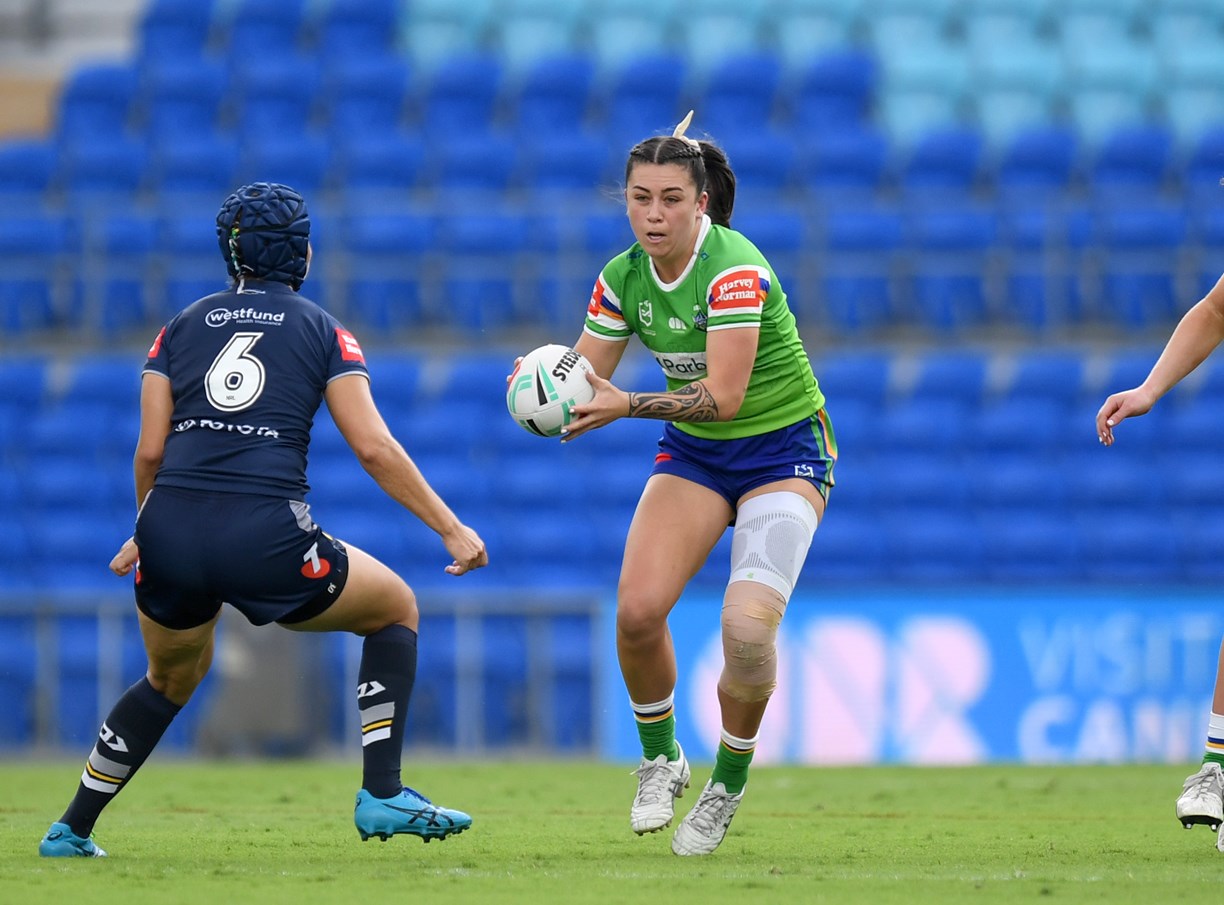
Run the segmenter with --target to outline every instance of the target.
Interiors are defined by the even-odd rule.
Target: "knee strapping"
[[[778,491],[751,498],[738,508],[732,542],[732,566],[730,582],[751,581],[768,586],[789,600],[818,525],[816,513],[811,504],[800,494],[788,491]]]
[[[722,630],[724,665],[718,687],[732,699],[747,703],[767,700],[776,686],[777,672],[776,642],[778,630],[787,602],[783,596],[769,588],[738,581],[728,587],[722,611]]]

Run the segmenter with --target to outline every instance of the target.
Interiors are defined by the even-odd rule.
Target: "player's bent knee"
[[[746,703],[753,703],[768,700],[777,684],[777,660],[776,641],[779,626],[786,607],[786,600],[771,588],[748,582],[738,582],[728,587],[722,614],[722,632],[724,664],[718,687],[732,699]]]

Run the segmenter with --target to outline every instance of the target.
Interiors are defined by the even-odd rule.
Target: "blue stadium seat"
[[[971,190],[977,182],[983,161],[984,149],[983,135],[976,129],[965,127],[939,128],[918,137],[910,149],[901,168],[899,183],[903,191],[954,190],[964,192]]]
[[[835,507],[830,508],[826,521],[821,522],[819,533],[820,537],[813,548],[813,553],[819,555],[821,561],[820,574],[821,581],[834,582],[879,582],[888,577],[888,559],[883,527],[878,516],[844,509],[839,498]],[[842,491],[840,487],[834,494],[840,498]]]
[[[316,61],[307,57],[288,54],[272,57],[242,58],[234,63],[232,100],[235,106],[235,129],[245,142],[298,134],[311,123],[321,90],[321,72]]]
[[[1038,450],[1030,450],[1026,441],[1015,439],[1010,448],[989,450],[969,457],[966,470],[974,507],[1000,513],[1010,507],[1023,510],[1041,506],[1053,513],[1070,513],[1066,508],[1067,480],[1055,461]],[[1013,438],[1022,437],[1028,424],[1017,423]]]
[[[839,127],[865,124],[876,89],[879,76],[875,56],[857,48],[824,53],[813,59],[787,88],[786,93],[792,126],[801,133],[811,135],[834,130]]]
[[[699,83],[695,86],[698,134],[706,131],[726,144],[740,137],[768,129],[774,120],[783,73],[781,61],[771,52],[747,52],[741,49],[708,64],[705,75],[696,79]]]
[[[139,122],[155,143],[168,140],[181,140],[211,133],[221,128],[231,87],[227,68],[220,61],[191,55],[177,55],[145,72],[137,101]]]
[[[315,44],[318,55],[330,63],[367,56],[376,56],[393,50],[399,32],[402,4],[397,0],[331,0],[319,16],[315,29]]]
[[[1040,583],[1073,581],[1079,577],[1081,561],[1078,532],[1069,524],[1063,511],[1043,507],[1038,499],[1031,507],[1004,506],[980,508],[976,514],[976,530],[983,547],[984,578],[993,581]]]
[[[519,314],[514,266],[525,233],[525,219],[521,213],[512,209],[483,209],[479,212],[462,210],[449,212],[440,216],[438,233],[442,283],[441,310],[435,309],[434,314],[444,322],[456,327],[477,330],[514,323]]]
[[[1177,513],[1170,523],[1170,533],[1178,552],[1181,574],[1184,580],[1195,582],[1217,582],[1224,578],[1224,515],[1217,511],[1184,513]]]
[[[166,319],[196,299],[227,288],[228,279],[216,238],[215,217],[219,202],[215,200],[206,206],[174,208],[159,218],[157,253],[162,264],[157,270],[163,275],[158,292],[162,301],[160,319]]]
[[[913,399],[948,399],[976,406],[983,400],[986,390],[987,361],[984,354],[976,352],[933,350],[922,354],[915,363],[915,377],[908,394]]]
[[[855,332],[879,328],[892,321],[897,312],[895,264],[902,243],[903,223],[898,210],[884,205],[857,206],[823,210],[817,236],[820,265],[818,283],[821,300],[830,322],[842,331]]]
[[[155,217],[135,211],[87,218],[82,225],[80,259],[87,269],[88,279],[84,272],[78,274],[75,288],[74,323],[96,336],[107,337],[150,326],[153,305],[149,296],[151,287],[148,275],[153,265],[157,225]]]
[[[800,145],[798,177],[806,191],[825,196],[846,195],[869,196],[884,188],[890,177],[891,150],[888,137],[877,128],[864,126],[819,131],[806,137]]]
[[[1081,321],[1082,310],[1078,271],[1074,265],[1068,218],[1057,204],[1025,204],[1016,187],[1016,199],[1003,205],[1000,212],[1001,226],[1000,272],[1002,276],[1004,303],[1000,312],[1000,320],[1038,332]]]
[[[670,51],[668,36],[658,23],[668,21],[674,1],[666,0],[656,4],[640,0],[629,0],[629,2],[594,2],[586,10],[586,24],[594,58],[602,75],[615,77],[639,58],[650,57]]]
[[[604,111],[604,126],[612,146],[626,153],[637,142],[655,135],[668,134],[685,113],[682,96],[688,73],[687,60],[678,54],[661,52],[654,54],[642,53],[619,61],[617,65],[605,67],[604,75],[597,87],[597,101]]]
[[[1172,532],[1160,529],[1153,521],[1150,509],[1135,506],[1127,513],[1108,519],[1082,515],[1074,521],[1081,553],[1080,571],[1085,578],[1094,582],[1138,582],[1158,584],[1182,579],[1183,572],[1178,541]]]
[[[134,66],[124,63],[96,63],[81,65],[72,70],[66,80],[59,101],[56,117],[56,137],[61,144],[68,146],[121,136],[127,130],[138,89],[138,76]]]
[[[1064,444],[1070,404],[1048,398],[997,400],[974,412],[965,434],[964,445],[976,453],[1002,455],[1018,449],[1030,450],[1033,456],[1047,455]],[[1090,430],[1090,418],[1086,415],[1083,422],[1085,432]]]
[[[1172,470],[1181,473],[1180,466],[1183,460],[1193,458],[1200,454],[1214,455],[1224,444],[1224,423],[1217,416],[1220,405],[1220,397],[1215,393],[1204,392],[1189,399],[1178,399],[1174,405],[1167,407],[1166,416],[1168,447],[1177,451],[1179,458],[1179,467]],[[1170,479],[1176,477],[1170,473]]]
[[[983,570],[983,545],[981,537],[968,509],[941,511],[937,508],[924,510],[920,517],[906,517],[884,518],[882,527],[886,538],[886,575],[895,582],[943,582],[972,580],[979,577]]]
[[[241,150],[236,138],[228,134],[173,131],[160,135],[150,154],[147,178],[149,192],[163,202],[182,199],[188,203],[197,199],[201,203],[218,203],[239,185],[237,178]]]
[[[1157,192],[1163,187],[1171,166],[1175,140],[1168,128],[1158,123],[1146,123],[1123,127],[1106,136],[1094,150],[1093,158],[1086,169],[1092,191],[1099,193],[1104,190],[1133,192],[1138,191]]]
[[[420,118],[421,129],[432,135],[451,138],[473,132],[484,132],[492,125],[504,87],[503,64],[497,56],[485,53],[464,53],[438,63],[423,79]]]
[[[561,53],[537,58],[526,66],[510,93],[513,110],[513,128],[522,136],[558,137],[582,129],[587,120],[595,81],[595,63],[589,56],[578,53]]]
[[[776,4],[772,15],[765,17],[764,26],[767,31],[772,24],[772,44],[777,50],[788,72],[795,72],[810,61],[813,55],[842,49],[852,43],[858,12],[857,5],[847,0],[782,0]]]
[[[55,592],[114,592],[115,577],[107,565],[131,530],[132,509],[127,511],[125,519],[118,518],[108,508],[75,503],[68,506],[43,509],[30,515],[29,526],[34,556],[32,566],[36,573],[45,579],[45,588]]]
[[[308,0],[281,0],[270,4],[260,0],[235,0],[224,9],[225,14],[218,29],[227,54],[235,61],[261,59],[265,61],[282,54],[295,54],[301,49],[308,15]]]
[[[376,199],[402,197],[420,185],[425,164],[426,150],[425,143],[419,135],[405,130],[350,136],[335,144],[333,160],[336,182],[345,192]]]
[[[559,133],[524,134],[517,141],[517,172],[511,176],[511,182],[532,193],[553,191],[589,193],[617,183],[622,178],[618,168],[623,166],[622,154],[618,148],[613,161],[606,138],[600,133],[575,127]]]
[[[745,132],[728,131],[725,139],[718,133],[713,133],[715,139],[726,152],[736,176],[737,188],[737,206],[751,198],[775,199],[794,187],[797,181],[799,149],[791,132],[770,127],[763,128]]]
[[[35,706],[39,688],[38,677],[38,650],[35,621],[32,616],[0,613],[0,702],[0,749],[16,749],[31,745],[35,740]]]
[[[964,442],[969,430],[973,406],[962,397],[932,395],[916,395],[888,406],[879,414],[890,442],[898,449],[935,454],[958,448],[958,443]]]
[[[1100,287],[1101,313],[1106,318],[1132,328],[1167,323],[1177,315],[1180,298],[1178,290],[1177,254],[1188,232],[1189,223],[1187,214],[1180,206],[1154,201],[1149,203],[1115,207],[1102,212],[1098,221],[1103,262]]]
[[[65,287],[55,278],[70,248],[70,226],[64,218],[25,212],[15,217],[0,217],[0,328],[15,336],[28,332],[48,329],[60,323],[59,294]]]
[[[438,135],[427,143],[424,164],[427,181],[430,187],[442,192],[481,193],[491,198],[506,192],[510,187],[518,168],[519,146],[510,133],[490,130],[473,129],[450,136]]]
[[[806,285],[803,279],[805,269],[803,260],[809,241],[808,219],[800,211],[773,206],[768,210],[748,207],[737,200],[737,208],[732,221],[733,226],[747,236],[766,257],[787,294],[792,311],[800,313],[810,310],[814,315],[818,306],[814,294]],[[749,182],[741,181],[742,170],[737,160],[742,161],[744,157],[732,158],[740,188],[761,187],[761,179]]]
[[[919,323],[941,332],[954,331],[982,323],[988,318],[987,293],[985,282],[990,251],[997,239],[998,223],[994,211],[971,205],[951,205],[916,211],[910,218],[908,244],[917,253],[910,261],[909,286]]]
[[[1162,470],[1166,498],[1171,509],[1180,513],[1193,512],[1203,515],[1224,513],[1224,475],[1219,467],[1218,458],[1214,451],[1218,446],[1206,447],[1202,446],[1186,448],[1176,441],[1172,429],[1176,421],[1170,419],[1170,449],[1172,453],[1171,467]],[[1216,419],[1211,418],[1214,439],[1218,441],[1222,432]],[[1201,416],[1205,413],[1200,409],[1195,413]],[[1202,438],[1191,436],[1192,441]]]
[[[812,365],[819,384],[829,397],[831,405],[839,409],[850,400],[859,400],[872,408],[882,407],[890,394],[890,377],[894,359],[889,353],[874,349],[857,349],[826,353],[812,359]]]
[[[1013,372],[1003,394],[1003,399],[1007,401],[1030,399],[1043,399],[1065,404],[1069,404],[1079,398],[1084,381],[1085,367],[1084,356],[1076,351],[1033,350],[1021,352],[1015,363]]]
[[[326,129],[339,141],[351,144],[398,131],[402,126],[412,86],[410,67],[402,57],[390,54],[380,55],[368,52],[358,56],[333,59],[325,71],[322,84],[322,114],[326,121]]]
[[[415,68],[428,73],[456,54],[465,52],[481,45],[492,20],[495,0],[474,0],[459,4],[446,0],[415,0],[406,6],[406,15],[401,17],[399,41]]]
[[[204,53],[209,44],[214,22],[216,0],[152,0],[146,7],[137,29],[138,57],[141,67],[197,57]]]
[[[238,183],[248,183],[260,181],[275,182],[291,186],[309,199],[315,198],[330,181],[332,144],[321,134],[296,131],[281,135],[266,134],[256,140],[246,141],[240,153],[237,175]]]
[[[0,142],[0,200],[6,204],[34,208],[42,205],[47,197],[57,160],[57,151],[50,142],[38,139],[15,138]]]
[[[556,3],[551,0],[503,0],[491,24],[492,40],[499,56],[511,73],[521,72],[531,67],[540,59],[566,53],[575,48],[575,30],[580,17],[579,4]]]
[[[1070,129],[1060,126],[1048,125],[1020,131],[1003,149],[996,167],[995,180],[997,188],[1005,192],[1030,199],[1039,194],[1060,193],[1070,188],[1076,175],[1079,144],[1076,134]]]
[[[133,203],[142,188],[148,168],[149,149],[143,141],[121,135],[106,137],[100,135],[89,141],[81,141],[73,144],[61,153],[55,184],[77,209],[86,206],[100,206],[116,203]]]
[[[420,323],[423,315],[422,302],[423,255],[435,245],[436,225],[432,216],[409,212],[405,214],[364,214],[346,219],[340,231],[341,252],[350,263],[346,269],[348,276],[343,295],[346,300],[344,314],[353,330],[395,331],[407,329]]]

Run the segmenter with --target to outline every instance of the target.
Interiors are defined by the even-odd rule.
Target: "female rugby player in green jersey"
[[[671,135],[649,138],[629,151],[624,196],[635,244],[607,264],[595,283],[582,336],[574,346],[594,367],[595,399],[578,408],[562,439],[567,441],[626,416],[666,421],[652,473],[643,490],[628,532],[618,589],[617,634],[618,657],[643,747],[630,823],[637,834],[659,831],[673,822],[674,801],[690,783],[690,767],[675,737],[673,705],[677,671],[667,616],[730,523],[734,525],[730,574],[720,617],[725,663],[717,688],[723,726],[712,777],[675,832],[671,847],[677,855],[705,855],[717,849],[742,799],[760,725],[776,681],[776,635],[825,505],[837,451],[823,399],[779,281],[761,252],[730,225],[736,181],[725,154],[716,144],[684,137],[692,112]],[[666,392],[625,392],[609,382],[632,334],[653,354],[668,379]]]
[[[1100,442],[1106,446],[1113,445],[1115,428],[1125,419],[1146,414],[1165,394],[1203,362],[1224,339],[1224,277],[1209,292],[1183,316],[1145,380],[1139,386],[1109,395],[1096,415],[1096,428]],[[1175,807],[1176,817],[1186,828],[1202,823],[1219,832],[1216,848],[1224,852],[1224,718],[1224,646],[1222,646],[1217,670],[1201,769],[1186,779]]]

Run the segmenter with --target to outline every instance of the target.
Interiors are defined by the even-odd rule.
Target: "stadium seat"
[[[850,400],[858,400],[875,409],[883,406],[891,391],[890,377],[894,360],[893,356],[880,350],[867,348],[829,352],[812,358],[812,366],[820,386],[830,398],[830,403],[836,408],[842,407]]]
[[[847,0],[781,0],[775,5],[773,15],[764,17],[763,26],[766,33],[762,38],[776,47],[786,70],[795,73],[811,60],[813,55],[842,49],[852,43],[858,10],[856,4]]]
[[[603,124],[613,147],[625,153],[637,142],[655,135],[668,134],[684,115],[682,92],[687,79],[687,61],[680,55],[663,52],[649,54],[643,53],[620,60],[616,65],[605,67],[603,76],[597,85],[596,102],[604,111]],[[698,117],[695,121],[698,130],[701,121]]]
[[[1081,515],[1074,521],[1081,553],[1080,572],[1088,581],[1103,582],[1150,583],[1157,586],[1184,578],[1177,536],[1167,530],[1161,530],[1161,520],[1152,518],[1152,510],[1136,506],[1128,514],[1109,519]]]
[[[116,139],[127,131],[138,89],[138,76],[134,66],[124,63],[95,63],[76,66],[66,78],[56,113],[56,138],[61,145],[67,147],[90,143],[95,140]]]
[[[1003,293],[1003,303],[998,314],[1003,322],[1039,332],[1077,323],[1082,319],[1082,294],[1075,262],[1077,247],[1071,243],[1068,218],[1058,204],[1024,203],[1016,188],[1017,196],[1003,205],[1000,214],[1000,231],[1001,241],[999,264]]]
[[[983,158],[984,146],[982,134],[975,128],[956,127],[938,129],[918,137],[909,151],[901,168],[899,184],[903,191],[953,190],[967,192],[973,189],[978,179]]]
[[[1031,199],[1037,195],[1059,194],[1070,189],[1075,181],[1079,146],[1077,135],[1065,126],[1044,125],[1018,132],[1003,148],[995,169],[995,183],[997,188],[1006,194]]]
[[[433,70],[423,75],[420,128],[429,135],[454,138],[469,133],[485,133],[492,124],[504,89],[504,66],[497,56],[485,53],[465,53],[447,59],[437,64]]]
[[[403,125],[412,87],[412,78],[409,66],[403,58],[395,55],[367,52],[358,56],[338,58],[330,61],[323,75],[321,108],[326,130],[339,142],[353,144],[400,130]]]
[[[321,89],[321,74],[317,61],[303,56],[286,54],[272,58],[240,59],[234,63],[232,99],[235,107],[235,129],[245,142],[297,134],[311,124]]]
[[[409,193],[421,184],[426,152],[424,140],[418,135],[406,130],[349,136],[334,144],[332,162],[336,186],[341,187],[350,201],[355,203],[363,197],[381,202],[407,198]]]
[[[986,395],[987,360],[984,354],[974,351],[953,351],[933,350],[921,354],[914,363],[914,379],[908,390],[908,395],[914,399],[947,399],[961,402],[976,407]]]
[[[424,254],[434,247],[436,226],[433,216],[419,213],[401,214],[365,214],[345,218],[340,229],[339,248],[347,263],[343,313],[353,330],[401,331],[420,324],[423,316],[422,284],[425,274]]]
[[[905,517],[885,518],[882,525],[886,545],[885,573],[890,580],[902,582],[954,582],[981,575],[983,567],[981,538],[968,510],[941,511],[937,508],[923,510],[921,517]]]
[[[880,582],[888,578],[888,557],[883,527],[876,515],[846,510],[839,502],[838,507],[830,509],[828,519],[820,525],[819,554],[821,558],[820,577],[822,582],[837,583]]]
[[[564,54],[575,48],[575,31],[580,14],[579,4],[556,3],[551,0],[503,0],[490,24],[491,39],[508,71],[512,74],[524,71],[543,58]]]
[[[665,29],[658,24],[669,21],[674,5],[674,0],[661,0],[657,4],[646,0],[625,0],[619,3],[612,0],[594,0],[585,7],[585,30],[589,37],[594,58],[601,74],[615,78],[637,59],[651,57],[668,52],[672,49]]]
[[[773,207],[768,211],[746,207],[740,209],[741,202],[737,202],[737,209],[732,221],[734,227],[748,237],[766,257],[787,294],[792,311],[799,313],[816,313],[818,306],[813,292],[808,288],[805,276],[807,269],[804,258],[808,243],[808,219],[799,211]],[[761,180],[739,182],[744,189],[761,186]],[[742,177],[739,165],[733,160],[737,173],[737,181]]]
[[[270,4],[260,0],[235,0],[224,8],[218,29],[220,39],[227,55],[236,62],[258,59],[266,61],[282,55],[298,53],[302,49],[308,13],[308,0],[283,0]]]
[[[698,111],[698,133],[707,132],[721,141],[728,143],[740,137],[769,129],[773,121],[783,75],[782,64],[773,53],[739,50],[708,64],[704,76],[696,76],[694,104]]]
[[[142,188],[148,167],[149,149],[143,141],[119,135],[105,138],[97,135],[93,140],[77,142],[61,152],[55,180],[56,186],[78,210],[84,207],[100,207],[116,203],[133,203]]]
[[[315,199],[329,182],[331,175],[331,144],[323,135],[296,130],[283,135],[267,134],[257,139],[244,142],[240,155],[236,176],[240,184],[262,181],[279,183],[293,187],[308,199]]]
[[[0,731],[0,749],[12,750],[31,745],[35,742],[36,703],[39,689],[38,678],[38,650],[35,619],[30,615],[6,614],[0,615],[0,667]]]
[[[582,131],[587,121],[596,74],[594,61],[584,54],[563,53],[539,57],[527,64],[510,92],[513,109],[513,129],[525,138],[561,136],[568,133]]]
[[[433,312],[442,322],[461,329],[481,330],[514,323],[519,315],[514,264],[523,242],[525,227],[522,215],[513,209],[485,210],[481,212],[457,211],[446,213],[439,218],[438,245],[442,291],[439,297],[440,307]]]
[[[592,193],[618,183],[622,175],[617,171],[624,163],[620,151],[610,155],[606,138],[601,133],[575,127],[559,133],[524,134],[517,141],[516,172],[510,176],[511,182],[530,193],[543,192],[582,192],[585,200]],[[531,239],[535,240],[539,234],[533,231]]]
[[[225,264],[218,247],[215,228],[215,214],[221,202],[214,201],[206,206],[176,208],[159,217],[157,254],[160,262],[157,295],[162,301],[160,314],[154,311],[154,318],[163,320],[200,297],[223,290],[228,282]]]
[[[902,243],[903,223],[898,210],[884,205],[856,206],[822,210],[816,248],[819,257],[818,284],[821,303],[828,319],[837,329],[847,332],[869,331],[887,325],[898,312],[896,280],[897,256]]]
[[[879,75],[875,56],[862,50],[852,49],[821,53],[801,69],[793,83],[783,83],[792,126],[801,134],[811,136],[834,131],[839,127],[865,125],[876,90]]]
[[[217,204],[240,184],[237,175],[239,171],[240,149],[236,138],[228,134],[173,131],[159,136],[157,144],[151,149],[147,182],[149,193],[164,203],[174,203],[177,198],[183,203]]]
[[[1054,459],[1040,450],[1030,449],[1027,440],[1021,440],[1029,423],[1016,421],[1012,443],[1006,448],[984,449],[966,460],[970,496],[975,508],[1000,513],[1010,507],[1025,510],[1040,506],[1055,514],[1071,512],[1066,508],[1067,480]]]
[[[1086,169],[1091,190],[1098,193],[1108,190],[1114,192],[1157,192],[1163,188],[1171,166],[1174,147],[1174,137],[1167,127],[1156,123],[1147,123],[1124,127],[1105,136],[1099,146],[1094,149],[1093,158]]]
[[[1098,220],[1103,262],[1099,288],[1101,315],[1105,318],[1132,328],[1167,323],[1176,316],[1181,299],[1178,290],[1178,253],[1188,232],[1188,216],[1180,206],[1157,202],[1112,208],[1104,211]]]
[[[747,132],[730,131],[724,135],[713,133],[714,138],[727,154],[736,177],[737,187],[737,206],[751,198],[768,199],[780,197],[795,186],[797,175],[798,147],[790,132],[763,127]]]
[[[89,218],[83,223],[79,259],[83,267],[77,275],[75,291],[74,324],[92,334],[101,337],[110,337],[150,326],[152,307],[148,275],[153,265],[153,254],[156,244],[156,219],[148,214],[127,212]]]
[[[70,225],[63,217],[23,213],[16,217],[0,217],[0,326],[8,335],[17,336],[33,331],[45,330],[60,324],[62,300],[67,287],[60,276],[70,247]]]
[[[144,73],[137,103],[139,122],[154,144],[169,140],[183,141],[192,136],[203,136],[221,129],[231,88],[228,71],[221,61],[186,55],[181,55],[167,60]]]
[[[1014,363],[1014,369],[1001,395],[1005,402],[1020,400],[1047,400],[1057,403],[1068,404],[1080,397],[1085,371],[1084,356],[1077,351],[1058,351],[1037,350],[1022,352]]]
[[[393,50],[399,31],[402,6],[398,0],[330,0],[318,17],[315,29],[315,45],[317,53],[326,65],[367,56],[377,57]]]
[[[46,201],[57,159],[57,151],[50,142],[38,139],[13,138],[0,142],[0,200],[12,209],[18,206],[29,209],[37,209]]]
[[[932,395],[914,395],[903,400],[897,399],[880,413],[880,420],[890,441],[894,448],[933,454],[956,448],[968,433],[973,406],[962,397]]]
[[[818,195],[836,195],[840,194],[870,196],[885,187],[890,175],[891,150],[888,136],[881,130],[868,126],[861,126],[816,131],[806,135],[800,146],[798,177],[805,189]]]
[[[991,581],[1026,583],[1041,583],[1075,581],[1079,576],[1081,560],[1078,535],[1061,510],[1051,510],[1043,507],[1038,499],[1031,507],[984,507],[976,512],[976,534],[981,539],[984,578]]]
[[[992,149],[1001,149],[1023,131],[1037,127],[1053,120],[1053,105],[1048,95],[1028,88],[997,87],[976,89],[971,99],[974,109],[974,118],[987,145]]]
[[[141,68],[201,56],[208,47],[211,37],[216,6],[215,0],[150,0],[137,29],[138,57]]]
[[[997,239],[998,220],[990,209],[968,205],[950,205],[915,212],[910,218],[908,244],[916,253],[910,261],[908,285],[920,324],[940,332],[956,331],[985,322],[989,314],[987,307],[988,295],[985,282],[990,252]]]

